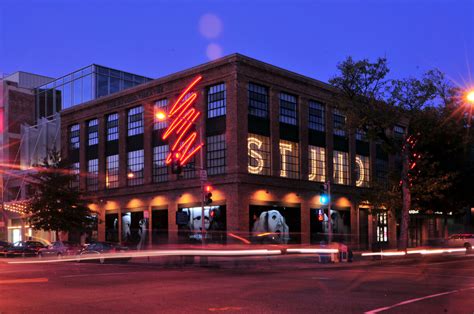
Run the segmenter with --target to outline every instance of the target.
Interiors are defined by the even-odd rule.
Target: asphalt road
[[[415,263],[360,263],[332,265],[293,262],[276,263],[263,258],[239,265],[229,264],[219,267],[200,267],[196,265],[181,267],[167,267],[143,263],[116,264],[74,263],[12,265],[0,262],[0,313],[90,313],[113,312],[134,313],[138,312],[155,313],[375,313],[474,313],[474,259],[470,257],[461,257],[456,259],[446,258],[428,261],[424,259]]]

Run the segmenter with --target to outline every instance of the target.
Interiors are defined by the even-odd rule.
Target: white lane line
[[[328,280],[331,278],[325,277],[311,277],[311,279],[318,280]]]
[[[373,314],[388,310],[397,307],[405,305],[424,300],[441,296],[456,293],[474,289],[474,287],[469,287],[471,288],[458,289],[441,293],[434,294],[418,298],[406,300],[393,305],[380,308],[372,310],[365,312],[365,314]]]

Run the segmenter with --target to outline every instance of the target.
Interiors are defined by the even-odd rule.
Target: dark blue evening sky
[[[327,0],[303,1],[139,1],[62,0],[39,1],[1,0],[0,5],[0,73],[9,73],[20,70],[56,77],[92,63],[100,64],[152,77],[158,77],[206,62],[212,57],[237,52],[326,82],[336,71],[336,64],[347,56],[373,59],[379,56],[387,56],[392,70],[391,77],[398,78],[418,74],[432,67],[438,67],[459,84],[465,86],[474,83],[474,40],[474,0],[418,1],[414,0],[384,1]],[[206,29],[206,20],[211,24]]]

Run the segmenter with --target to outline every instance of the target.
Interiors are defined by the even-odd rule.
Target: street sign
[[[200,170],[200,177],[201,181],[207,181],[207,170]]]

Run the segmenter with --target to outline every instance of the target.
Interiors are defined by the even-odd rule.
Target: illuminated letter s
[[[263,169],[264,164],[264,160],[261,154],[252,148],[252,145],[255,145],[257,149],[260,149],[262,145],[262,141],[254,137],[249,137],[248,140],[248,154],[250,159],[251,157],[252,158],[257,161],[257,165],[252,165],[249,158],[249,160],[248,167],[248,172],[252,174],[261,174]]]

